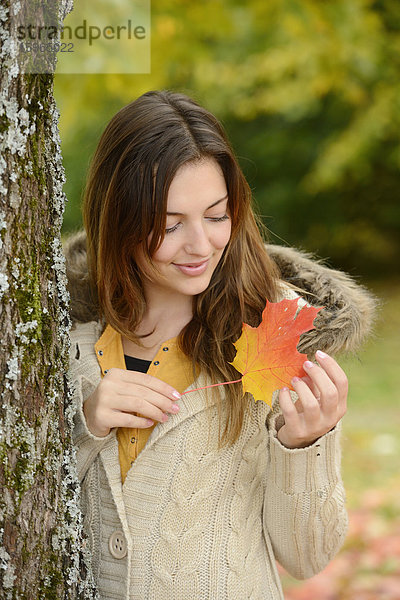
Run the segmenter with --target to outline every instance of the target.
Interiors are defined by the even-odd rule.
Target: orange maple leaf
[[[255,401],[262,400],[271,406],[273,392],[283,387],[291,387],[291,380],[293,376],[303,377],[305,373],[302,366],[308,355],[297,352],[297,346],[301,334],[315,328],[313,322],[317,314],[323,307],[299,306],[297,298],[274,303],[267,301],[260,325],[256,328],[244,323],[241,336],[234,344],[237,350],[236,356],[231,363],[242,375],[242,384],[244,393],[249,391],[253,396]]]

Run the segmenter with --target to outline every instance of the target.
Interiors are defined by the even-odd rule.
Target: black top
[[[146,373],[152,361],[137,358],[126,355],[124,355],[126,367],[129,370],[141,372]]]

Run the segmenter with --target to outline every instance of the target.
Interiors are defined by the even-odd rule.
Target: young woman
[[[309,577],[322,569],[340,548],[346,533],[347,521],[340,470],[340,421],[346,411],[347,377],[329,352],[355,344],[368,327],[369,297],[346,277],[296,254],[285,259],[278,250],[264,245],[251,207],[251,193],[220,124],[213,115],[183,94],[150,91],[118,112],[105,129],[91,164],[83,207],[86,236],[73,237],[66,250],[75,324],[72,334],[71,369],[77,405],[74,433],[82,488],[82,503],[93,568],[102,599],[272,599],[283,598],[275,559],[297,578]],[[275,393],[273,409],[243,393],[240,383],[198,390],[215,383],[239,379],[238,373],[231,364],[243,322],[258,326],[266,301],[297,297],[292,287],[284,283],[276,262],[286,262],[289,271],[310,269],[318,285],[308,276],[308,290],[318,303],[329,299],[329,314],[320,316],[318,329],[303,337],[303,348],[313,353],[303,367],[308,376],[292,381],[296,404],[286,388]],[[335,313],[335,295],[341,297]]]

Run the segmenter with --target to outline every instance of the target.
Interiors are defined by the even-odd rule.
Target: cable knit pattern
[[[276,558],[282,563],[285,559],[292,564],[291,571],[295,577],[302,579],[319,572],[336,553],[345,536],[347,529],[347,516],[344,508],[345,496],[340,474],[340,446],[337,442],[341,427],[340,422],[335,428],[306,449],[283,450],[272,429],[270,448],[271,467],[270,478],[270,494],[265,499],[265,510],[264,514],[265,526],[270,532]],[[291,511],[291,523],[288,524],[287,511]],[[271,427],[277,418],[271,418]]]
[[[79,471],[82,482],[85,528],[91,548],[100,595],[103,600],[186,600],[190,598],[213,600],[282,600],[283,596],[275,563],[275,556],[289,572],[298,577],[307,577],[321,570],[338,550],[344,538],[347,523],[340,469],[340,425],[308,448],[293,450],[283,448],[276,436],[276,423],[280,416],[278,405],[272,411],[262,402],[253,403],[246,416],[240,436],[235,445],[217,450],[218,422],[216,406],[212,402],[208,409],[203,390],[184,395],[180,401],[180,412],[154,428],[146,444],[121,484],[116,434],[112,432],[105,438],[97,438],[87,430],[82,409],[82,402],[100,381],[100,373],[93,345],[101,333],[100,324],[92,322],[78,326],[72,331],[71,372],[77,406],[74,437],[77,448]],[[120,557],[113,556],[108,541],[115,531],[125,538],[126,555]],[[201,375],[191,388],[207,385]],[[224,386],[220,390],[224,398]]]
[[[208,427],[206,411],[195,416],[185,426],[187,430],[179,450],[167,500],[160,517],[159,538],[154,546],[151,557],[151,565],[153,577],[149,595],[151,599],[179,597],[201,598],[201,589],[205,587],[200,584],[201,571],[200,564],[210,540],[206,536],[210,534],[208,522],[214,502],[213,495],[220,479],[220,465],[215,451],[206,449],[204,433]],[[214,417],[212,427],[216,428]]]
[[[247,440],[240,450],[239,467],[233,482],[235,494],[230,507],[230,523],[231,529],[227,554],[230,570],[228,577],[228,597],[246,597],[246,592],[249,598],[254,598],[254,587],[261,576],[257,544],[262,535],[261,512],[263,492],[262,487],[262,477],[265,466],[266,446],[266,434],[261,430],[251,431],[247,430]],[[256,578],[254,571],[257,567]]]
[[[100,499],[94,492],[99,489],[100,484],[99,477],[99,464],[96,462],[87,477],[87,484],[82,490],[82,499],[81,497],[84,519],[84,529],[89,537],[89,542],[91,550],[91,562],[94,576],[98,581],[100,574],[100,538],[93,533],[102,530],[101,518]]]

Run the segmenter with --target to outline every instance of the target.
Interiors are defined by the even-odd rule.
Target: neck
[[[138,327],[136,332],[140,334],[144,334],[154,330],[154,337],[161,335],[162,339],[167,339],[172,337],[176,337],[185,326],[192,318],[193,314],[193,297],[173,294],[169,294],[163,290],[163,293],[154,293],[146,294],[146,300],[147,308],[141,322]]]

